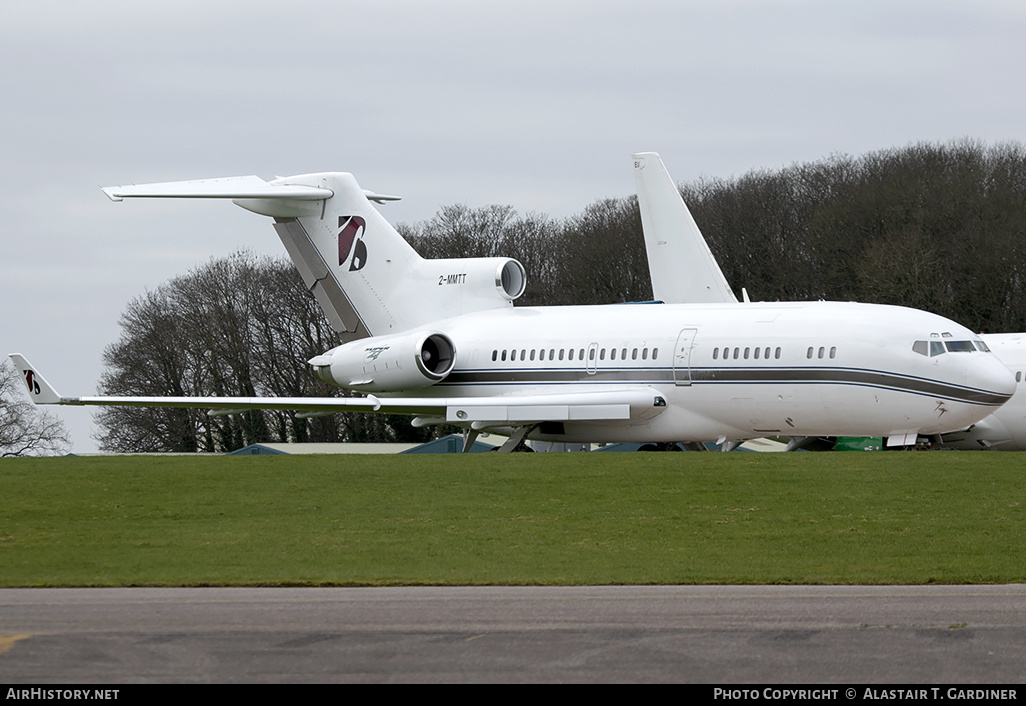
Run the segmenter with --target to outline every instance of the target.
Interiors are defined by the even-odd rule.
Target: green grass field
[[[764,454],[743,453],[553,454],[394,456],[92,457],[0,460],[0,586],[614,584],[794,583],[831,584],[1009,583],[1026,581],[1025,458],[1018,453],[884,452]]]

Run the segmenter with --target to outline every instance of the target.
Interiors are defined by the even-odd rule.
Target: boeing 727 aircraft
[[[104,188],[109,198],[228,198],[247,210],[269,217],[295,265],[345,343],[310,360],[314,374],[326,382],[367,394],[365,398],[63,397],[19,354],[10,356],[23,374],[33,401],[43,404],[195,407],[225,413],[255,409],[290,409],[314,414],[341,411],[385,412],[412,415],[414,425],[455,424],[465,428],[467,446],[484,430],[511,435],[501,450],[510,451],[524,438],[561,442],[733,442],[774,434],[797,436],[860,435],[905,439],[966,428],[1000,407],[1016,388],[1012,375],[969,330],[940,316],[901,307],[831,302],[656,304],[553,307],[513,307],[526,285],[524,268],[508,258],[426,260],[421,258],[370,204],[397,198],[364,191],[350,173],[320,173],[265,180],[247,177]],[[921,356],[917,341],[965,341],[972,349],[954,356]]]

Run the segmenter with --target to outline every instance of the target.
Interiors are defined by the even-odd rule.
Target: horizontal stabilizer
[[[239,199],[271,199],[320,200],[331,198],[334,193],[330,190],[312,186],[279,184],[265,181],[257,176],[243,176],[189,181],[169,182],[149,184],[102,187],[103,192],[113,201],[120,201],[126,198],[206,198]]]
[[[331,198],[334,194],[332,190],[315,186],[285,183],[291,178],[281,178],[269,183],[254,175],[200,180],[102,187],[102,191],[113,201],[118,202],[126,198],[200,198],[223,199],[286,199],[304,201],[315,201]],[[362,191],[369,200],[379,203],[402,200],[399,196],[380,194],[367,190]]]

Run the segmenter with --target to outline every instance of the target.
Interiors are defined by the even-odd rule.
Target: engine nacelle
[[[366,338],[347,343],[309,361],[320,379],[330,384],[365,392],[388,392],[415,389],[430,386],[444,379],[452,370],[455,364],[455,349],[451,340],[442,333],[420,332]]]
[[[459,288],[462,302],[462,313],[492,308],[487,302],[500,302],[505,305],[522,295],[526,287],[526,273],[521,263],[515,259],[502,257],[483,258],[437,259],[422,261],[421,274],[427,278],[429,289],[436,289],[440,294],[455,286]],[[423,292],[422,296],[433,296],[433,292]]]

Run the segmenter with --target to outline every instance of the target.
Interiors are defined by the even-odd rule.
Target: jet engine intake
[[[496,273],[496,285],[500,295],[511,301],[515,300],[522,295],[526,288],[526,273],[522,264],[514,259],[506,259],[498,265]]]
[[[415,389],[430,386],[444,379],[452,370],[455,364],[455,348],[449,337],[437,332],[420,332],[366,338],[347,343],[309,361],[319,378],[329,384],[366,392],[389,392]]]

